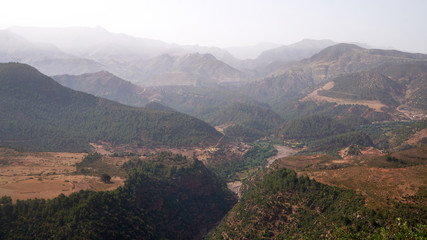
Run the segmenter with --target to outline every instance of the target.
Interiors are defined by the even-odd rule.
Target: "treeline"
[[[125,185],[113,191],[104,192],[82,191],[74,193],[67,197],[62,195],[51,200],[38,199],[22,201],[12,204],[9,198],[3,197],[0,202],[0,239],[190,239],[202,235],[230,209],[235,200],[224,184],[198,160],[189,160],[180,156],[176,156],[176,161],[190,161],[187,167],[175,168],[152,162],[145,162],[135,159],[128,163],[124,168],[128,171],[129,175]]]
[[[10,63],[0,65],[0,103],[2,110],[0,117],[0,145],[35,151],[89,151],[89,142],[106,141],[115,144],[132,144],[140,146],[156,146],[160,145],[173,146],[191,146],[216,142],[221,135],[205,122],[177,112],[161,111],[130,107],[84,93],[71,90],[60,85],[48,77],[27,65]]]

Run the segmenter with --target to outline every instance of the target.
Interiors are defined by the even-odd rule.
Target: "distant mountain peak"
[[[332,45],[337,44],[331,40],[322,40],[304,39],[296,43],[290,45],[286,45],[276,48],[265,51],[261,53],[257,59],[260,60],[266,60],[271,62],[278,61],[298,61],[303,59],[308,58],[319,52],[323,49]]]
[[[337,59],[344,54],[353,51],[363,50],[365,48],[360,47],[355,44],[344,43],[340,43],[326,48],[321,51],[313,56],[310,60],[314,61],[322,59],[325,60],[330,60]]]

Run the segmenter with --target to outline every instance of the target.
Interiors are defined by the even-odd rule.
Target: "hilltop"
[[[100,71],[102,72],[88,73],[80,75],[60,75],[52,76],[53,79],[62,85],[71,89],[84,92],[91,94],[127,105],[136,106],[143,106],[148,102],[140,96],[144,90],[143,88],[131,83],[131,82],[124,80],[106,71]]]
[[[205,122],[177,112],[153,110],[126,106],[104,99],[63,87],[52,79],[42,74],[35,69],[27,65],[14,63],[0,64],[0,104],[2,113],[0,119],[1,145],[33,150],[80,151],[89,150],[89,142],[106,141],[116,145],[121,144],[137,145],[141,147],[146,147],[163,145],[168,146],[190,146],[214,143],[220,138],[221,134]]]
[[[221,83],[248,81],[246,74],[230,66],[223,62],[218,60],[212,54],[204,54],[194,53],[180,56],[162,55],[140,63],[138,67],[139,78],[142,79],[137,83],[142,86],[182,85],[211,85]]]

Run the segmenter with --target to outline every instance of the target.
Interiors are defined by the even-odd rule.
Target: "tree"
[[[101,175],[101,180],[105,183],[111,183],[110,179],[111,181],[111,176],[108,174],[105,173]]]

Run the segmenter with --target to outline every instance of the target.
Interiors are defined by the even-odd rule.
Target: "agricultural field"
[[[111,183],[107,184],[101,181],[100,177],[96,174],[84,174],[76,172],[76,164],[80,162],[88,154],[82,153],[41,152],[41,153],[18,152],[14,150],[6,148],[0,148],[0,195],[6,195],[11,197],[13,201],[34,198],[41,198],[50,199],[56,197],[60,194],[68,195],[81,190],[112,190],[124,184],[124,177],[112,176]],[[112,159],[107,164],[113,166],[122,160],[118,158],[116,160]]]

